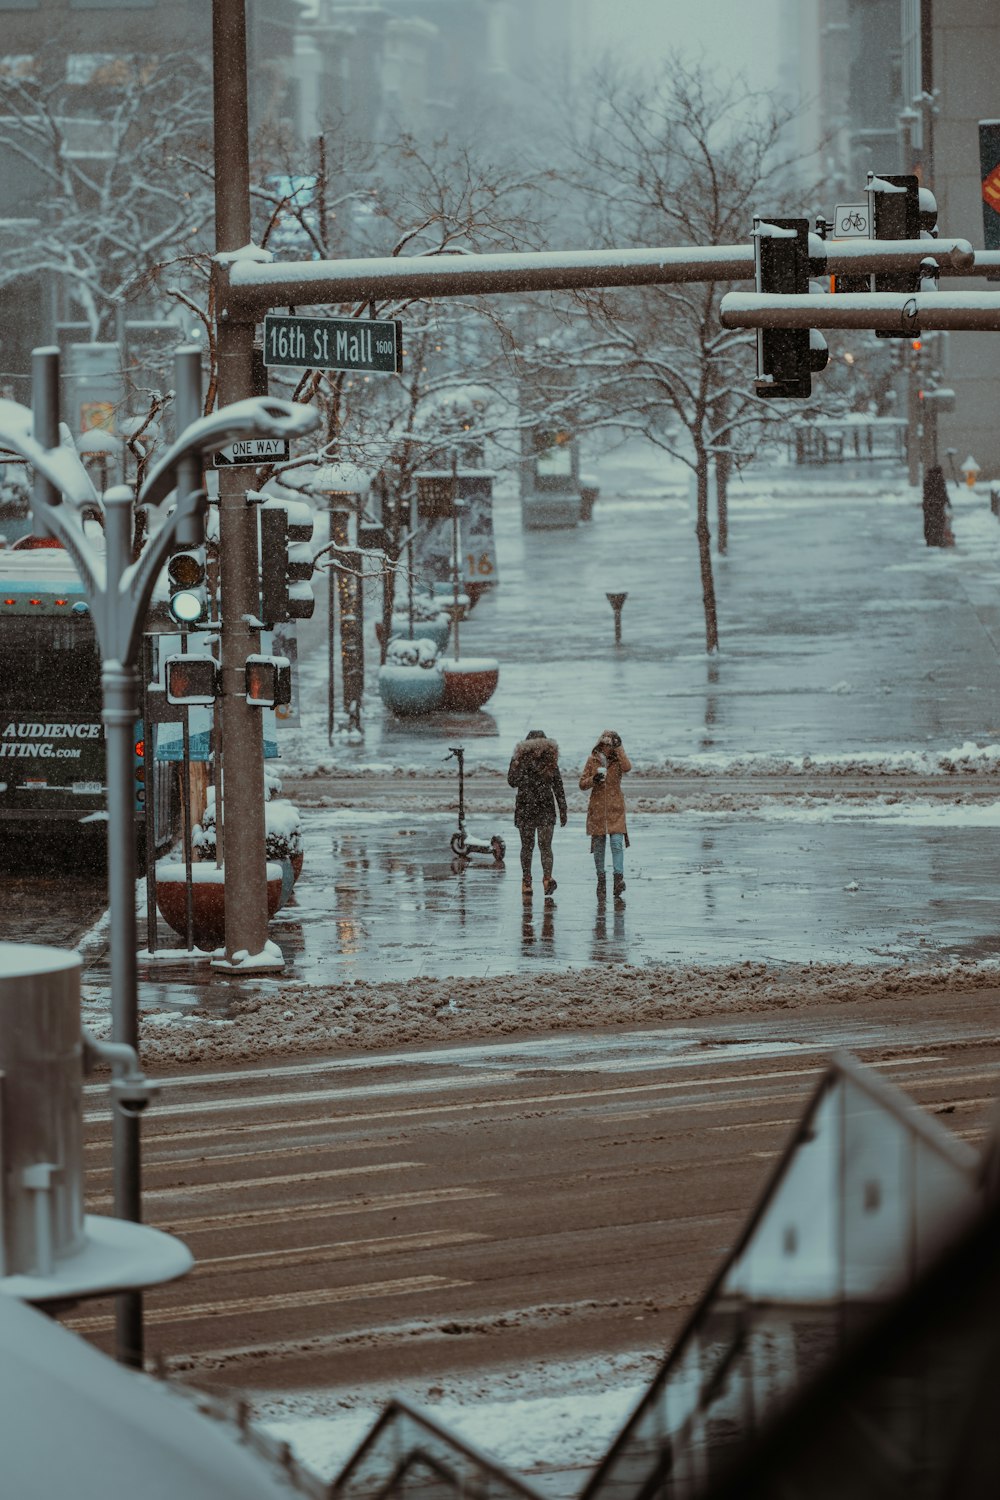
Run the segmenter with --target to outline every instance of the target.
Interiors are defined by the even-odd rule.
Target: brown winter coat
[[[623,834],[628,845],[625,803],[621,788],[621,777],[631,770],[631,764],[622,747],[618,747],[608,762],[606,778],[603,783],[594,784],[594,774],[600,765],[595,752],[589,756],[579,781],[580,789],[590,791],[586,823],[586,834],[592,837],[615,833]]]

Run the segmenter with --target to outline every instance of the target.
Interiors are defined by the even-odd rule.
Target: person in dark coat
[[[521,840],[522,894],[528,897],[532,892],[532,863],[536,835],[541,860],[544,892],[547,897],[555,891],[552,842],[557,810],[561,827],[567,823],[567,806],[563,783],[558,763],[558,745],[541,730],[532,730],[516,747],[508,770],[508,784],[517,790],[514,818]]]

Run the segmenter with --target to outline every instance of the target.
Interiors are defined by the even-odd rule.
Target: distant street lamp
[[[966,483],[969,488],[974,487],[981,471],[980,467],[971,453],[961,467],[961,471],[965,478]]]
[[[89,472],[92,464],[97,466],[100,480],[99,493],[103,494],[108,486],[108,471],[111,458],[119,459],[123,448],[121,440],[117,435],[104,428],[96,427],[82,432],[76,441],[77,450]]]

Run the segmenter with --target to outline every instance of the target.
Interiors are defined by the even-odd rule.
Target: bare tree
[[[211,128],[211,86],[203,63],[194,53],[148,61],[130,56],[76,59],[72,65],[89,71],[67,75],[67,63],[44,55],[0,72],[0,150],[16,217],[9,207],[0,250],[0,288],[45,276],[58,284],[67,313],[88,324],[93,341],[113,338],[118,307],[140,295],[147,275],[156,266],[197,244],[211,220],[212,200],[186,167],[189,156],[207,152]]]
[[[721,83],[698,67],[673,56],[653,81],[608,68],[590,82],[585,128],[567,133],[568,177],[592,241],[604,245],[717,245],[749,241],[754,212],[777,213],[787,192],[788,165],[782,150],[782,134],[790,116],[769,97],[751,93],[743,85]],[[723,485],[732,464],[743,462],[759,444],[762,422],[774,415],[752,390],[751,334],[722,330],[717,312],[727,284],[684,284],[581,298],[588,317],[586,332],[571,323],[556,340],[562,362],[571,357],[574,373],[569,392],[580,420],[640,434],[691,468],[696,478],[698,551],[708,652],[717,651],[719,636],[709,520],[710,465],[721,460]],[[542,370],[551,353],[527,349],[524,357]]]
[[[324,457],[344,458],[375,473],[387,530],[389,562],[397,563],[407,531],[416,473],[448,462],[453,446],[467,452],[508,431],[516,422],[510,372],[502,353],[513,337],[499,310],[485,299],[391,300],[334,309],[361,319],[369,315],[403,321],[403,369],[397,377],[367,376],[355,372],[308,370],[288,386],[294,399],[318,402],[324,413]],[[533,214],[536,186],[531,177],[478,156],[470,147],[453,148],[446,139],[427,143],[406,136],[379,149],[363,178],[319,155],[309,191],[273,206],[263,237],[271,244],[297,234],[324,258],[337,252],[346,220],[353,224],[349,242],[354,253],[391,257],[461,254],[535,246],[539,230]],[[385,608],[392,611],[391,578]],[[309,462],[314,455],[298,455],[297,463]],[[328,210],[337,202],[336,219]]]

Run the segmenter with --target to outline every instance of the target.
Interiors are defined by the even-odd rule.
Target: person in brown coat
[[[621,904],[626,886],[624,876],[624,849],[629,845],[625,804],[621,786],[621,777],[631,770],[631,764],[623,748],[621,738],[614,730],[605,730],[591,752],[579,780],[580,789],[590,791],[585,830],[590,837],[597,873],[597,894],[599,901],[606,896],[605,858],[607,843],[611,845],[615,900]]]

